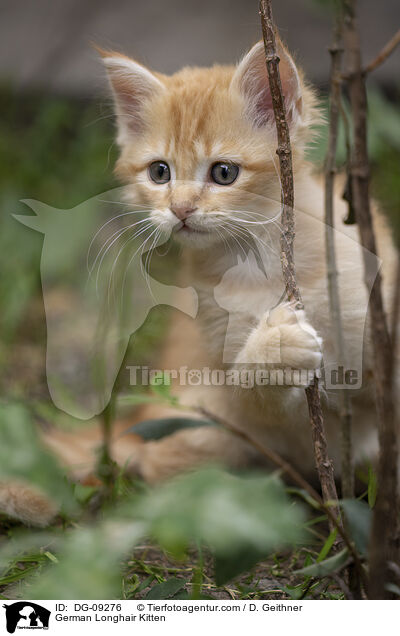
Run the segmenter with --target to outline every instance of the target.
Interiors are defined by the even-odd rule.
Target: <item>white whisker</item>
[[[155,237],[150,248],[147,253],[144,267],[146,284],[152,297],[154,302],[157,302],[153,294],[150,283],[150,272],[149,272],[151,261],[152,256],[157,242],[161,235],[161,230],[158,226]]]
[[[260,216],[264,219],[261,221],[256,221],[244,219],[235,216],[235,219],[242,221],[244,223],[251,225],[267,225],[274,222],[279,219],[281,214],[280,211],[273,217],[266,218],[263,214],[251,211],[243,210],[228,209],[224,209],[223,212],[228,213],[241,214],[247,216],[251,218],[255,216]]]
[[[115,260],[114,260],[110,276],[113,277],[113,272],[120,255],[125,247],[130,241],[134,240],[148,229],[152,225],[150,220],[147,219],[149,224],[141,228],[130,237],[124,243],[120,249]],[[112,245],[110,245],[104,253],[99,264],[96,279],[96,291],[98,294],[98,284],[100,273],[101,267],[107,252],[108,252]],[[114,239],[113,244],[117,240],[119,239]],[[109,286],[110,288],[110,283]]]
[[[107,247],[106,253],[110,247],[111,248],[114,243],[127,231],[138,225],[149,221],[149,219],[145,218],[124,228],[120,228],[113,233],[104,243],[100,249],[93,263],[92,267],[89,271],[89,276],[91,275],[95,268],[97,260],[101,255],[103,251]],[[111,241],[112,241],[108,248],[107,244]],[[114,241],[111,240],[115,237]]]
[[[228,234],[235,242],[239,247],[239,248],[242,252],[245,258],[247,257],[247,253],[245,252],[244,248],[241,244],[238,239],[234,234],[234,233],[229,231],[229,228],[225,227],[225,230]]]
[[[151,238],[159,230],[157,226],[150,234],[149,236],[145,237],[145,240],[134,253],[131,257],[125,269],[121,287],[121,306],[123,306],[123,300],[127,274],[130,266],[133,260],[140,250],[142,254],[147,243]],[[139,258],[140,262],[141,262],[141,255]]]
[[[220,232],[218,228],[215,228],[216,231],[218,235],[222,241],[226,251],[226,247],[228,247],[233,259],[234,259],[234,255],[232,249],[232,248],[228,240],[223,236],[222,232]]]
[[[253,250],[253,246],[247,241],[247,234],[241,229],[243,228],[233,226],[232,229],[236,230],[234,231],[236,232],[230,232],[230,235],[233,236],[233,234],[238,233],[238,236],[239,240],[244,241],[247,246],[248,246],[249,250]]]
[[[270,252],[278,256],[279,256],[278,252],[274,249],[271,238],[266,228],[265,229],[266,238],[270,240],[267,244],[262,238],[253,232],[248,228],[242,228],[240,225],[239,227],[241,230],[247,232],[253,239],[259,248],[259,244],[261,243],[265,249],[265,253],[268,255]],[[237,230],[238,228],[233,221],[233,225]]]
[[[140,210],[135,210],[126,212],[111,218],[103,224],[95,234],[92,239],[88,248],[87,257],[87,267],[89,272],[89,267],[90,253],[92,246],[97,237],[100,233],[107,225],[120,218],[127,215],[140,213],[141,212],[145,214],[146,210],[138,209]],[[119,202],[114,202],[117,203]]]

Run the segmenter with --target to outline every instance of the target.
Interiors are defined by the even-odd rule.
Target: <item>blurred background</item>
[[[260,29],[257,0],[167,0],[149,0],[142,2],[134,0],[35,0],[26,3],[22,0],[3,0],[0,33],[0,76],[20,89],[40,90],[93,98],[103,85],[103,75],[96,54],[90,47],[90,41],[125,52],[161,72],[172,73],[184,65],[210,65],[214,63],[234,63],[260,36]],[[321,86],[326,86],[328,57],[327,46],[330,41],[331,24],[328,0],[280,0],[274,3],[274,17],[282,36],[303,66],[309,78]],[[386,0],[382,3],[371,0],[362,0],[360,20],[365,60],[372,58],[393,34],[400,21],[400,3],[396,0]],[[398,60],[393,57],[375,73],[375,80],[390,87],[398,76]]]

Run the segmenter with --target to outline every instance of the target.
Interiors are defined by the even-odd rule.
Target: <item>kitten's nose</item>
[[[171,204],[170,208],[171,210],[179,220],[183,221],[197,209],[198,208],[192,207],[187,203],[184,203],[180,204]]]

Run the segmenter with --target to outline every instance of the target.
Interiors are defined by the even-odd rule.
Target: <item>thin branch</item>
[[[346,361],[338,283],[338,277],[334,236],[334,185],[336,170],[336,158],[339,115],[341,107],[341,89],[342,35],[342,13],[338,10],[335,22],[332,45],[329,50],[331,57],[330,104],[328,147],[325,162],[325,233],[328,288],[330,311],[333,329],[334,342],[337,364],[347,368]],[[352,413],[350,391],[343,387],[339,392],[339,413],[341,425],[341,473],[342,497],[351,498],[354,493],[354,476],[352,450]]]
[[[391,320],[390,322],[391,326],[390,330],[391,344],[391,364],[390,373],[393,383],[393,374],[395,366],[398,343],[398,330],[400,319],[400,253],[398,250],[397,255],[397,265],[393,300],[391,310]]]
[[[243,430],[235,427],[232,423],[202,407],[194,407],[194,410],[207,419],[213,421],[222,427],[252,446],[263,456],[276,466],[311,497],[319,507],[324,511],[327,516],[331,526],[337,530],[353,559],[361,580],[366,584],[366,580],[365,571],[363,567],[358,554],[351,540],[345,531],[337,514],[337,509],[334,502],[324,501],[316,490],[303,477],[296,469],[272,449],[260,443]]]
[[[279,157],[281,184],[281,203],[282,207],[281,222],[281,265],[288,299],[295,301],[298,308],[303,308],[301,296],[296,280],[293,251],[293,246],[295,234],[294,209],[294,189],[291,146],[281,82],[279,71],[279,58],[277,54],[275,38],[275,28],[272,15],[271,0],[260,0],[260,12],[270,90],[275,118],[278,142],[277,153]],[[306,394],[310,418],[315,460],[324,500],[337,502],[337,495],[332,463],[328,456],[326,439],[323,426],[323,417],[318,385],[318,379],[315,375],[313,383],[306,389]],[[335,513],[340,519],[340,510],[337,503]]]
[[[378,468],[378,494],[374,509],[370,548],[370,573],[369,594],[372,599],[388,599],[390,595],[385,586],[390,580],[389,561],[396,562],[398,549],[396,543],[398,500],[397,467],[398,459],[396,422],[395,417],[391,368],[391,344],[382,297],[380,272],[375,277],[375,273],[371,268],[368,253],[377,254],[369,196],[369,162],[367,144],[367,101],[365,81],[362,65],[359,36],[356,21],[356,0],[342,0],[344,13],[344,41],[348,62],[349,91],[353,122],[354,138],[354,149],[351,165],[353,203],[364,256],[364,277],[370,299],[369,306],[372,342],[374,355],[374,378],[377,406],[380,450]]]
[[[341,120],[343,124],[345,140],[346,156],[346,160],[349,164],[351,155],[351,136],[349,119],[343,103],[343,98],[341,94],[339,105],[339,109],[341,117]]]
[[[283,276],[286,288],[287,297],[291,300],[295,300],[303,308],[300,292],[296,281],[293,248],[295,232],[294,210],[294,186],[290,137],[279,70],[279,58],[276,50],[275,35],[275,27],[273,22],[271,4],[270,0],[260,0],[260,11],[268,75],[277,132],[278,144],[277,153],[279,157],[281,180],[282,205],[281,232],[281,257]]]
[[[373,71],[378,67],[383,64],[386,60],[400,43],[400,28],[396,33],[391,39],[383,48],[375,59],[368,64],[364,70],[364,73],[369,73]]]

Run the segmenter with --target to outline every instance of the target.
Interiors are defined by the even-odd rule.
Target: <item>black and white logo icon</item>
[[[45,608],[35,603],[27,601],[20,601],[8,605],[4,604],[6,615],[6,626],[8,633],[13,634],[18,629],[48,629],[49,621],[51,612]]]

